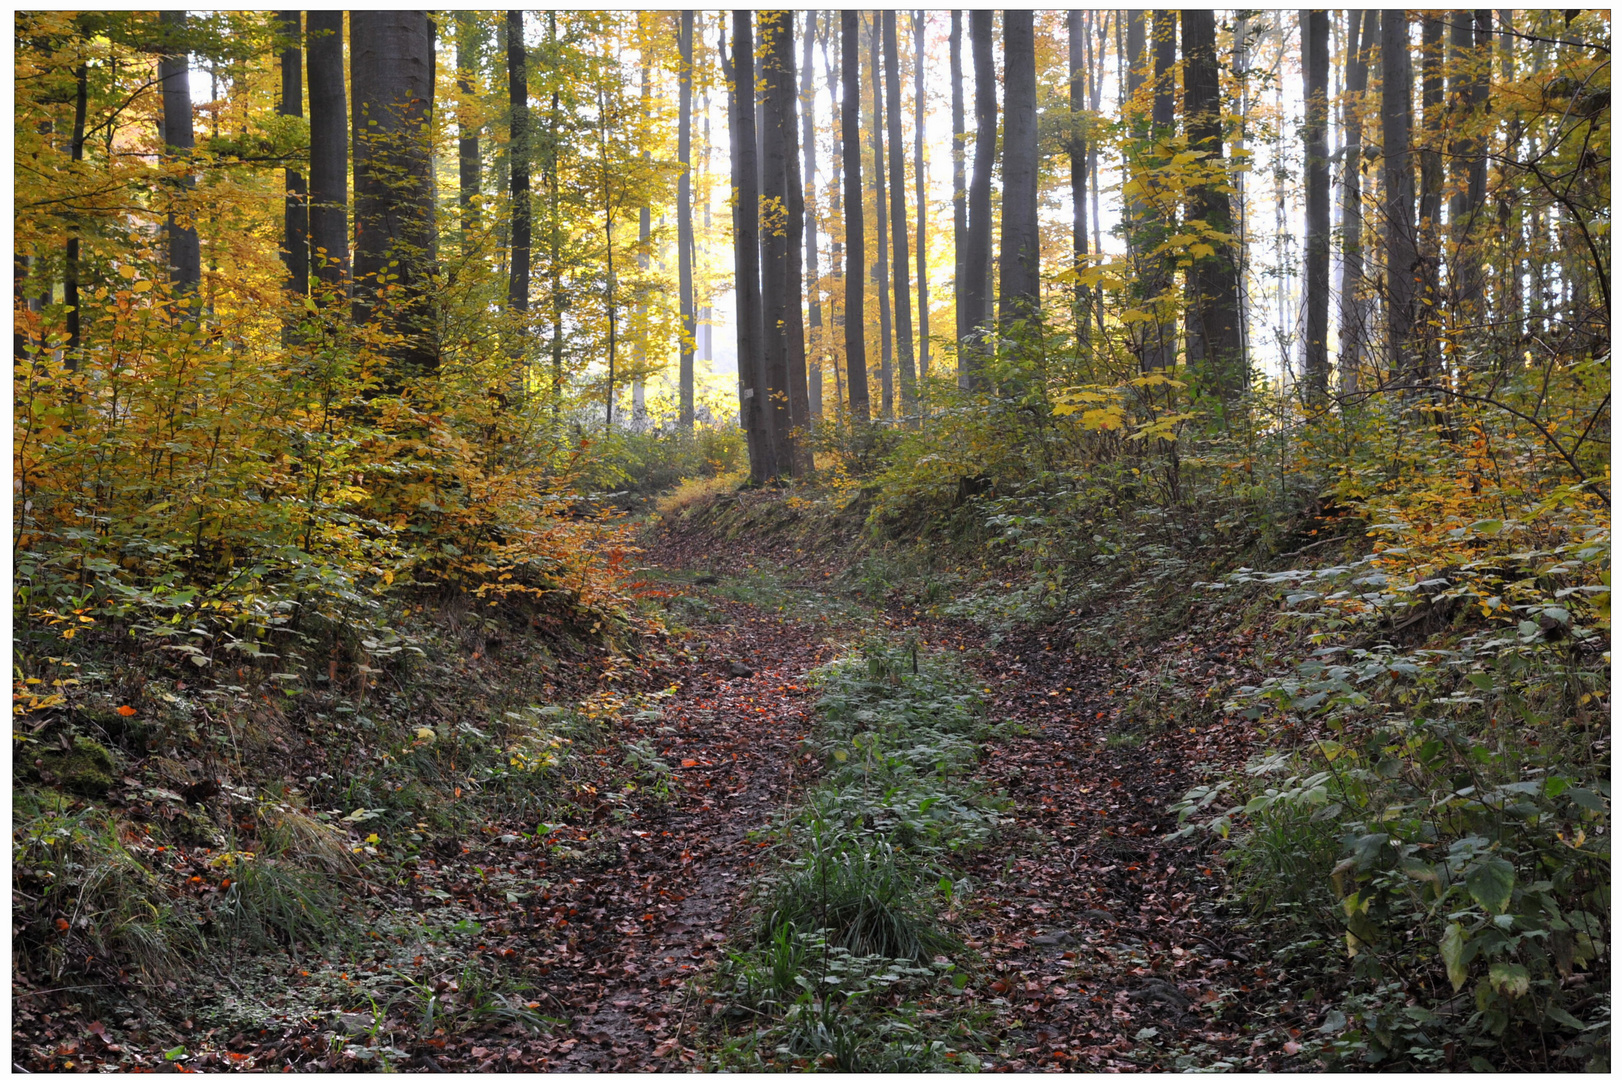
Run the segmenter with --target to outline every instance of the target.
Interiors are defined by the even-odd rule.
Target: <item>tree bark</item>
[[[954,262],[953,295],[956,314],[956,336],[960,349],[972,326],[965,320],[967,311],[964,296],[968,219],[965,155],[966,133],[963,88],[962,47],[962,11],[954,9],[951,13],[950,52],[951,113],[953,139],[951,156],[952,168],[954,230]]]
[[[328,288],[346,289],[350,274],[348,211],[349,126],[343,63],[343,11],[311,10],[308,14],[307,41],[311,139],[311,160],[309,184],[309,220],[311,252],[315,277]]]
[[[776,16],[783,35],[777,45],[782,69],[777,90],[778,121],[783,140],[784,182],[788,251],[783,287],[786,316],[784,326],[786,345],[791,464],[795,477],[810,477],[813,468],[803,296],[804,276],[804,229],[805,205],[798,140],[799,130],[797,123],[798,84],[795,66],[794,39],[795,25],[792,11]]]
[[[694,425],[695,397],[694,353],[697,330],[693,282],[694,240],[692,213],[691,170],[693,45],[695,12],[690,9],[679,12],[678,47],[680,67],[678,117],[678,159],[681,169],[677,183],[678,250],[681,333],[679,352],[679,425],[682,430],[691,431]]]
[[[1169,162],[1159,150],[1163,141],[1175,135],[1175,94],[1177,15],[1175,11],[1155,10],[1150,24],[1153,59],[1153,76],[1150,138],[1155,149],[1150,152],[1148,163],[1151,170],[1162,168]],[[1140,216],[1139,227],[1146,277],[1146,302],[1153,309],[1164,312],[1167,295],[1174,286],[1174,272],[1170,257],[1167,253],[1154,254],[1173,229],[1175,216],[1164,195],[1159,195],[1156,204],[1145,205]],[[1168,369],[1176,363],[1176,326],[1168,319],[1161,317],[1151,324],[1144,324],[1148,332],[1142,351],[1144,369]]]
[[[647,422],[645,394],[647,317],[648,311],[648,272],[650,268],[652,219],[651,206],[644,199],[638,211],[638,237],[637,260],[640,277],[636,292],[636,310],[642,328],[633,338],[635,364],[632,374],[632,428],[639,432],[645,429]],[[645,51],[640,73],[641,106],[639,120],[644,132],[650,122],[652,107],[651,68]],[[651,150],[644,148],[641,155],[645,163],[651,162]],[[639,20],[645,17],[639,13]]]
[[[1012,331],[1016,324],[1037,320],[1040,312],[1040,241],[1037,218],[1038,175],[1037,170],[1036,85],[1033,11],[1027,10],[1004,11],[1004,139],[1002,159],[1003,205],[1000,247],[999,323],[1004,335]]]
[[[741,413],[749,450],[752,483],[760,485],[778,476],[764,402],[766,383],[763,373],[759,243],[760,194],[755,121],[754,35],[748,10],[733,12],[732,57],[728,72],[734,223],[734,246],[737,347]]]
[[[309,260],[307,191],[303,175],[297,169],[289,168],[285,172],[284,240],[283,256],[288,275],[288,290],[296,295],[308,293]],[[282,32],[291,40],[281,54],[281,91],[278,114],[291,117],[303,117],[302,56],[302,25],[300,11],[284,11],[279,13]]]
[[[890,295],[889,252],[889,231],[883,135],[882,70],[880,54],[881,33],[878,16],[875,12],[869,23],[869,66],[873,88],[873,107],[871,133],[874,161],[874,192],[876,215],[877,257],[873,277],[878,289],[881,359],[880,368],[881,414],[885,420],[894,419],[894,397],[892,312]]]
[[[481,192],[480,126],[471,122],[470,116],[474,95],[470,74],[477,67],[480,48],[480,29],[474,13],[461,10],[456,13],[457,45],[459,224],[463,257],[469,256],[475,248],[480,214],[476,199]]]
[[[530,123],[527,80],[527,54],[524,42],[523,11],[510,10],[506,13],[507,33],[507,61],[510,138],[509,144],[510,168],[511,230],[508,293],[508,309],[521,319],[528,309],[532,236],[530,192]]]
[[[984,389],[982,343],[979,339],[990,320],[991,212],[991,177],[997,153],[997,116],[996,81],[992,43],[993,13],[983,8],[970,11],[970,43],[974,73],[976,128],[973,171],[968,194],[967,249],[964,257],[962,302],[967,333],[959,345],[959,382],[966,389]]]
[[[895,10],[885,10],[882,14],[882,30],[885,70],[885,124],[887,129],[890,213],[892,242],[894,305],[902,417],[910,419],[916,414],[916,385],[906,210],[905,151],[902,129],[898,39]]]
[[[915,129],[914,146],[915,202],[917,218],[917,241],[916,246],[918,293],[918,376],[922,386],[927,386],[930,353],[929,330],[929,285],[926,253],[927,213],[927,179],[924,162],[925,94],[924,80],[926,12],[917,9],[913,14],[914,46],[914,115]]]
[[[433,34],[424,12],[386,12],[355,10],[351,15],[351,80],[354,97],[355,285],[354,320],[364,324],[376,314],[385,274],[393,277],[387,323],[396,340],[386,349],[394,363],[385,384],[391,389],[402,389],[411,379],[434,373],[439,365],[431,280],[435,251],[435,218],[429,141],[433,100]]]
[[[159,63],[162,92],[165,143],[168,157],[173,161],[189,162],[195,146],[189,76],[189,59],[182,50],[162,55]],[[200,244],[195,227],[184,222],[184,217],[189,216],[190,194],[195,188],[195,177],[189,173],[174,182],[175,191],[166,218],[170,278],[179,296],[190,297],[197,293],[201,281]],[[170,39],[184,35],[186,20],[184,11],[165,10],[159,13],[159,25],[164,28],[166,46],[173,47]],[[177,215],[174,204],[187,208]],[[195,300],[185,305],[195,309]]]
[[[1067,14],[1070,124],[1069,156],[1072,209],[1072,251],[1073,269],[1078,276],[1073,288],[1074,319],[1078,357],[1087,349],[1091,319],[1088,307],[1090,291],[1078,278],[1088,265],[1087,186],[1088,151],[1083,114],[1086,107],[1086,70],[1084,64],[1086,38],[1082,11],[1072,8]]]
[[[81,239],[76,221],[70,220],[71,229],[66,243],[64,273],[64,301],[66,312],[67,341],[64,365],[69,372],[79,370],[82,329],[80,303]],[[70,160],[76,164],[83,161],[88,93],[88,65],[80,62],[75,73],[74,124],[70,145]]]
[[[853,9],[841,10],[841,140],[844,175],[845,281],[844,344],[852,423],[858,427],[866,424],[871,417],[865,346],[865,244],[862,185],[859,13]]]
[[[1346,97],[1343,114],[1344,138],[1342,204],[1342,251],[1343,269],[1340,307],[1339,362],[1340,371],[1339,390],[1342,395],[1356,393],[1361,358],[1367,331],[1367,309],[1363,291],[1364,286],[1362,182],[1363,160],[1361,106],[1367,90],[1368,72],[1367,55],[1375,30],[1376,11],[1348,11],[1349,43],[1346,59]]]
[[[793,148],[793,93],[792,29],[786,11],[758,12],[756,29],[760,42],[761,80],[764,85],[761,114],[764,124],[760,141],[765,155],[761,172],[762,238],[761,293],[765,333],[763,347],[767,421],[774,434],[774,475],[793,475],[796,463],[792,387],[790,376],[790,337],[794,320],[789,309],[799,307],[799,283],[792,271],[792,216],[788,154]]]
[[[1411,352],[1415,279],[1419,269],[1414,220],[1414,176],[1410,143],[1412,74],[1406,10],[1390,9],[1383,12],[1381,20],[1381,116],[1386,228],[1387,360],[1391,375],[1424,377],[1424,370],[1415,365]]]
[[[1300,17],[1301,25],[1306,115],[1304,124],[1306,245],[1305,250],[1305,345],[1304,379],[1307,398],[1316,405],[1324,402],[1328,392],[1328,317],[1330,282],[1330,206],[1327,125],[1329,102],[1328,12],[1323,10],[1303,10]]]
[[[819,420],[822,415],[822,364],[825,351],[818,251],[818,234],[816,208],[817,172],[813,69],[813,47],[816,30],[817,13],[809,10],[804,41],[799,93],[803,129],[802,144],[805,158],[803,191],[804,197],[803,229],[811,345],[807,365],[810,417]]]

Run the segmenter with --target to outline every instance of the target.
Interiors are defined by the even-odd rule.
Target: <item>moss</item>
[[[63,789],[78,794],[96,796],[105,795],[116,781],[118,771],[116,763],[110,751],[99,743],[82,735],[75,737],[71,750],[49,750],[39,755],[45,771],[55,776],[57,785]]]

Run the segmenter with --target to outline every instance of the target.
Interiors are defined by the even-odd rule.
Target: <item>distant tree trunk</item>
[[[1501,257],[1497,274],[1501,317],[1506,316],[1515,322],[1518,346],[1519,335],[1524,333],[1524,306],[1521,269],[1523,253],[1518,242],[1522,228],[1522,216],[1508,184],[1500,184],[1496,205]],[[1515,53],[1512,9],[1503,9],[1498,12],[1501,77],[1506,86],[1515,78]],[[1512,114],[1505,140],[1508,147],[1516,147],[1522,139],[1522,125],[1518,114]],[[1519,355],[1521,351],[1518,347],[1511,355]]]
[[[679,79],[678,158],[681,169],[677,184],[678,248],[681,336],[679,351],[679,425],[683,431],[691,431],[694,425],[695,395],[694,354],[697,331],[693,285],[694,240],[691,186],[692,155],[691,150],[694,11],[685,9],[679,13],[678,46],[681,67]]]
[[[329,288],[346,289],[350,272],[348,226],[349,127],[344,72],[343,11],[313,10],[308,12],[307,39],[311,145],[309,230],[314,276]]]
[[[1443,103],[1444,34],[1442,20],[1432,11],[1421,16],[1421,120],[1423,131],[1418,157],[1420,175],[1417,232],[1420,285],[1434,299],[1440,299],[1440,270],[1442,259],[1440,233],[1443,175],[1441,147],[1444,140]],[[1435,371],[1438,359],[1438,344],[1433,319],[1424,319],[1417,328],[1424,369]]]
[[[881,415],[887,420],[894,418],[894,385],[889,263],[889,232],[883,134],[882,70],[880,55],[880,29],[878,16],[875,12],[869,24],[870,58],[869,66],[873,85],[873,108],[871,134],[874,159],[874,189],[878,253],[873,276],[879,292],[881,362],[880,367],[881,397]]]
[[[1306,115],[1304,127],[1306,227],[1305,273],[1305,387],[1308,400],[1320,405],[1328,394],[1328,317],[1330,282],[1330,205],[1327,125],[1329,102],[1329,13],[1323,10],[1302,10],[1301,25]]]
[[[475,94],[469,76],[479,63],[481,32],[476,17],[470,11],[458,11],[456,15],[457,47],[459,222],[463,256],[470,255],[475,248],[480,214],[477,199],[481,192],[480,126],[471,121],[470,113]]]
[[[776,81],[778,123],[783,145],[784,182],[787,241],[787,260],[783,282],[785,305],[784,331],[786,348],[791,461],[794,476],[809,477],[813,468],[803,295],[804,281],[804,233],[805,201],[800,163],[799,130],[797,122],[798,83],[795,67],[794,38],[795,26],[792,12],[781,12],[775,17],[781,32],[774,53],[782,69]]]
[[[529,111],[527,81],[527,56],[524,42],[523,11],[510,10],[506,13],[507,35],[507,61],[510,138],[511,255],[509,264],[508,309],[521,320],[528,310],[532,235],[530,189]]]
[[[1203,367],[1203,377],[1227,410],[1232,408],[1246,384],[1247,362],[1241,330],[1237,246],[1214,242],[1215,254],[1192,260],[1187,273],[1188,312],[1186,323],[1190,363]],[[1222,163],[1223,128],[1219,70],[1216,47],[1214,13],[1207,9],[1185,9],[1181,14],[1185,88],[1187,139],[1190,149],[1208,151],[1211,163]],[[1190,192],[1189,213],[1218,233],[1232,236],[1234,229],[1225,173],[1216,183],[1198,185]]]
[[[1104,58],[1111,12],[1105,11],[1098,27],[1096,53],[1090,47],[1087,59],[1091,81],[1090,108],[1096,115],[1101,109]],[[1102,252],[1099,195],[1098,147],[1095,139],[1089,147],[1088,162],[1094,252]],[[1104,329],[1103,288],[1101,282],[1093,292],[1093,310],[1098,330],[1102,333]],[[1095,17],[1089,12],[1089,19]]]
[[[285,172],[284,240],[283,256],[288,275],[288,288],[293,294],[302,295],[308,292],[309,265],[307,192],[303,175],[295,169],[289,167]],[[279,115],[291,117],[303,117],[302,52],[300,42],[303,36],[300,11],[283,11],[278,14],[282,32],[289,37],[289,43],[281,54],[281,91]]]
[[[832,221],[843,221],[843,138],[834,138],[833,144],[829,215],[831,248],[830,271],[833,281],[828,298],[828,312],[823,351],[827,355],[835,384],[834,407],[836,420],[844,417],[845,387],[842,347],[843,341],[832,332],[845,325],[845,317],[840,306],[844,269],[844,247],[842,230],[832,230]],[[831,10],[819,30],[819,45],[824,61],[825,75],[832,111],[841,112],[840,74],[830,49],[830,39],[834,37],[839,16]]]
[[[1087,192],[1088,149],[1083,115],[1086,105],[1086,72],[1084,61],[1086,38],[1082,11],[1072,8],[1067,14],[1070,126],[1070,180],[1072,207],[1072,267],[1079,277],[1074,286],[1074,314],[1077,354],[1085,353],[1089,341],[1090,317],[1088,301],[1090,289],[1078,279],[1088,263]]]
[[[965,277],[964,271],[967,243],[968,215],[965,167],[965,140],[966,136],[963,85],[962,50],[962,12],[954,9],[951,13],[950,53],[951,113],[953,138],[951,158],[952,166],[954,229],[954,263],[953,294],[956,313],[956,336],[960,349],[971,328],[966,319],[967,310],[964,297]]]
[[[1136,103],[1136,98],[1145,81],[1145,50],[1147,41],[1145,13],[1135,9],[1124,12],[1125,34],[1123,43],[1120,33],[1120,19],[1117,23],[1117,50],[1119,62],[1124,71],[1118,71],[1119,100],[1117,110],[1130,133],[1132,143],[1139,148],[1150,144],[1151,130]],[[1151,249],[1146,243],[1144,185],[1140,182],[1132,185],[1135,190],[1122,192],[1122,214],[1127,254],[1135,270],[1129,295],[1135,306],[1141,308],[1153,293],[1152,278],[1144,253]],[[1143,322],[1135,320],[1126,330],[1141,367],[1150,367],[1149,343],[1151,336]],[[1141,169],[1141,161],[1131,160],[1143,154],[1141,149],[1134,155],[1128,153],[1126,164]]]
[[[886,100],[885,109],[889,162],[895,320],[897,335],[902,417],[911,419],[916,413],[916,386],[906,211],[905,146],[902,130],[898,39],[895,10],[885,10],[882,14],[882,29],[885,69]]]
[[[984,332],[990,320],[991,212],[991,177],[997,153],[997,121],[996,78],[992,43],[993,13],[983,8],[970,11],[970,38],[975,90],[976,135],[973,171],[968,194],[967,248],[964,259],[962,299],[967,336],[959,344],[959,382],[966,389],[984,389],[982,346],[977,337]]]
[[[399,298],[390,302],[388,321],[399,340],[387,349],[394,364],[386,384],[397,391],[414,378],[434,373],[438,366],[438,347],[430,279],[435,255],[434,204],[428,134],[432,121],[434,59],[432,27],[425,12],[351,12],[351,79],[354,90],[355,279],[354,321],[364,323],[375,314],[384,275],[394,275]]]
[[[1342,256],[1343,264],[1339,338],[1340,394],[1345,395],[1357,392],[1360,359],[1367,332],[1366,305],[1363,292],[1362,134],[1361,105],[1367,90],[1368,67],[1367,56],[1378,16],[1375,11],[1348,11],[1349,41],[1346,57],[1346,96],[1343,113],[1344,138],[1342,204]]]
[[[763,369],[759,245],[759,216],[760,198],[755,121],[754,35],[748,10],[734,11],[731,60],[727,74],[734,213],[734,253],[737,306],[736,330],[741,413],[748,443],[752,483],[764,484],[778,475],[771,435],[767,428]]]
[[[1007,335],[1016,323],[1038,319],[1040,304],[1040,239],[1037,216],[1038,163],[1034,18],[1031,10],[1007,10],[1003,16],[1004,44],[1004,140],[1002,160],[1003,204],[1000,251],[999,322],[1003,333]]]
[[[160,60],[165,143],[170,160],[189,162],[195,146],[187,53],[180,51],[163,55]],[[197,293],[201,281],[200,244],[195,227],[183,223],[173,208],[173,203],[190,206],[189,194],[195,189],[195,178],[189,172],[175,183],[176,193],[166,218],[170,277],[179,295],[189,297]],[[164,28],[166,42],[183,35],[186,23],[185,11],[164,10],[159,13],[159,24]],[[195,300],[184,305],[196,309]]]
[[[78,231],[77,222],[70,218],[71,229],[66,244],[64,274],[64,299],[68,337],[64,365],[69,372],[78,371],[82,338],[80,303],[81,238]],[[70,145],[70,160],[75,163],[83,162],[88,94],[88,64],[80,62],[75,73],[74,125]]]
[[[1159,143],[1175,134],[1175,97],[1177,12],[1155,9],[1150,26],[1153,55],[1152,131],[1151,138],[1158,150],[1150,155],[1153,169],[1168,163],[1158,149]],[[1169,255],[1154,252],[1175,229],[1174,212],[1162,194],[1157,205],[1146,206],[1140,223],[1147,276],[1145,299],[1158,310],[1166,307],[1165,300],[1174,285],[1173,265]],[[1147,326],[1149,335],[1143,347],[1143,366],[1147,369],[1167,369],[1176,363],[1176,325],[1163,317]]]
[[[1485,190],[1485,159],[1471,131],[1477,122],[1478,110],[1487,103],[1482,70],[1485,66],[1482,28],[1467,11],[1451,11],[1446,14],[1451,23],[1452,94],[1449,110],[1452,128],[1461,132],[1451,147],[1453,197],[1450,201],[1451,234],[1455,256],[1451,274],[1454,297],[1465,321],[1478,314],[1472,310],[1480,301],[1479,260],[1469,237],[1482,203],[1476,194]],[[1485,34],[1490,37],[1490,22]],[[1478,165],[1482,175],[1478,181]]]
[[[551,401],[554,417],[560,412],[564,377],[564,302],[562,255],[561,249],[562,235],[558,142],[562,123],[560,90],[554,79],[548,118],[548,131],[544,157],[548,204],[548,228],[549,284],[551,300],[551,322],[550,343],[552,367]],[[555,57],[558,43],[555,11],[548,11],[548,54]]]
[[[1386,228],[1387,353],[1389,370],[1393,376],[1409,375],[1421,378],[1426,374],[1421,367],[1411,364],[1411,341],[1414,313],[1415,278],[1418,267],[1414,220],[1414,177],[1410,143],[1411,123],[1412,73],[1406,10],[1390,9],[1383,11],[1381,22],[1381,116]]]
[[[860,428],[871,418],[871,411],[867,383],[867,365],[865,347],[865,244],[862,185],[859,13],[854,9],[841,10],[841,138],[844,184],[845,252],[846,256],[845,283],[844,342],[852,424]]]
[[[638,237],[637,260],[640,276],[636,292],[636,310],[641,326],[633,341],[635,365],[632,375],[632,428],[637,431],[644,430],[647,422],[645,392],[646,364],[645,342],[647,333],[648,295],[647,275],[650,267],[652,222],[651,207],[645,199],[638,210]],[[651,116],[652,107],[651,70],[645,50],[640,72],[641,103],[640,121],[645,130]],[[644,148],[641,155],[644,162],[651,162],[651,150]]]
[[[927,384],[930,353],[929,330],[929,288],[926,252],[927,200],[927,178],[924,165],[925,94],[924,80],[926,12],[918,10],[913,13],[914,47],[914,108],[915,132],[914,145],[915,201],[917,217],[917,242],[916,247],[918,290],[918,375],[921,384]]]
[[[817,175],[813,69],[813,46],[816,33],[817,12],[809,11],[804,39],[799,96],[803,129],[802,144],[805,157],[803,229],[811,347],[807,365],[810,417],[819,420],[822,415],[822,361],[826,350],[824,341],[816,207]]]

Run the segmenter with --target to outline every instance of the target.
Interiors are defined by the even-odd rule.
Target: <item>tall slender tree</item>
[[[803,230],[809,317],[809,331],[812,343],[807,363],[810,416],[817,420],[822,414],[822,363],[825,350],[823,342],[823,310],[818,259],[818,235],[816,206],[817,174],[815,108],[815,92],[813,78],[813,46],[816,35],[817,11],[806,12],[806,31],[804,35],[799,98],[803,131],[801,143],[805,159],[803,192],[804,198]]]
[[[1152,14],[1150,29],[1153,63],[1151,148],[1146,161],[1149,183],[1154,186],[1154,171],[1170,163],[1165,151],[1175,133],[1175,107],[1177,12],[1157,9]],[[1167,308],[1166,298],[1174,286],[1173,262],[1169,253],[1159,250],[1165,239],[1175,231],[1174,212],[1167,195],[1162,190],[1153,204],[1144,206],[1138,225],[1146,274],[1145,289],[1147,303],[1160,310]],[[1170,368],[1176,361],[1176,326],[1169,318],[1161,317],[1148,327],[1149,336],[1143,347],[1143,365],[1149,369]]]
[[[889,190],[892,233],[894,304],[902,416],[912,418],[916,408],[916,386],[906,210],[905,147],[902,134],[901,102],[898,40],[895,10],[887,9],[882,14],[882,31],[885,69],[885,114],[889,160],[890,186]]]
[[[343,11],[312,10],[308,12],[307,41],[311,142],[309,197],[310,242],[315,276],[329,288],[346,288],[350,270],[348,228],[349,123],[344,72]]]
[[[973,171],[968,194],[968,226],[961,301],[968,334],[959,344],[959,382],[966,389],[984,388],[983,361],[975,336],[983,332],[990,320],[991,214],[991,176],[995,163],[997,147],[997,115],[996,82],[992,37],[994,13],[983,8],[970,11],[970,42],[974,73],[976,128]]]
[[[866,424],[871,415],[867,381],[867,366],[865,346],[865,247],[860,118],[861,103],[860,80],[860,16],[856,10],[841,10],[841,143],[844,174],[845,278],[844,344],[852,423],[859,427]]]
[[[475,119],[475,96],[473,76],[480,62],[482,28],[476,14],[470,11],[458,11],[455,16],[457,57],[458,189],[459,225],[464,258],[476,249],[480,215],[478,201],[482,185],[482,164],[480,154],[480,126]]]
[[[924,73],[926,50],[926,11],[916,9],[911,18],[914,38],[913,61],[914,85],[914,163],[917,234],[916,251],[918,287],[918,372],[920,383],[927,383],[930,354],[929,327],[929,285],[926,249],[927,219],[927,178],[924,161],[924,138],[926,103]]]
[[[999,322],[1005,333],[1016,323],[1038,318],[1040,305],[1040,239],[1037,210],[1038,188],[1038,161],[1034,16],[1031,10],[1007,10],[1003,16],[1004,48],[1004,139],[1002,157],[1003,199],[1000,254]]]
[[[285,173],[284,239],[283,256],[288,276],[288,289],[297,296],[308,292],[309,263],[307,191],[303,174],[290,166]],[[281,92],[278,113],[283,116],[299,118],[303,116],[302,25],[300,11],[282,11],[277,14],[281,32],[287,39],[281,54]]]
[[[733,12],[732,45],[727,74],[732,167],[737,348],[741,412],[749,448],[751,483],[764,484],[777,476],[774,433],[768,428],[767,382],[764,376],[760,262],[760,196],[755,125],[755,55],[754,34],[748,10]]]
[[[1070,126],[1069,152],[1072,211],[1072,266],[1078,277],[1074,287],[1074,317],[1078,350],[1084,350],[1087,345],[1091,320],[1087,302],[1090,291],[1079,279],[1079,274],[1087,266],[1088,244],[1086,192],[1088,152],[1083,113],[1086,106],[1086,75],[1084,61],[1086,34],[1081,9],[1071,9],[1067,14]]]
[[[874,168],[874,193],[876,218],[877,256],[873,277],[877,286],[880,321],[880,414],[887,420],[893,419],[895,411],[889,260],[889,229],[883,131],[883,78],[880,51],[881,32],[877,12],[869,19],[869,67],[873,90],[873,105],[871,133]]]
[[[1381,118],[1386,264],[1386,335],[1388,367],[1393,376],[1424,376],[1411,349],[1416,275],[1419,269],[1414,217],[1414,177],[1410,142],[1411,122],[1412,74],[1408,17],[1403,9],[1386,9],[1381,17]]]
[[[1339,343],[1340,394],[1356,393],[1361,355],[1366,338],[1367,306],[1364,297],[1362,174],[1364,163],[1362,148],[1362,106],[1368,83],[1368,54],[1378,16],[1374,11],[1352,10],[1348,12],[1349,39],[1346,54],[1346,93],[1343,109],[1344,150],[1342,160],[1342,278]]]
[[[695,14],[693,10],[682,10],[678,17],[679,88],[678,121],[678,160],[680,167],[677,183],[678,249],[678,284],[680,296],[681,337],[679,345],[679,426],[689,432],[694,426],[695,398],[694,349],[697,334],[693,276],[695,252],[692,207],[692,105]]]
[[[510,140],[511,255],[509,265],[508,300],[509,311],[522,318],[528,309],[530,293],[530,271],[532,235],[530,192],[530,124],[527,77],[527,54],[524,36],[524,20],[522,10],[509,10],[506,14],[507,38],[507,61]]]
[[[813,466],[804,313],[803,309],[805,204],[798,141],[797,112],[798,93],[794,47],[795,24],[792,12],[784,11],[773,17],[782,30],[778,44],[780,69],[775,80],[775,110],[783,144],[785,226],[787,234],[787,257],[782,285],[785,316],[783,328],[786,351],[786,390],[789,409],[791,466],[795,477],[809,477]]]
[[[1327,135],[1329,76],[1329,13],[1322,9],[1301,11],[1301,26],[1306,116],[1303,131],[1305,158],[1306,243],[1305,256],[1305,390],[1310,401],[1323,402],[1328,393],[1328,318],[1330,283],[1330,203]]]
[[[159,23],[164,32],[165,50],[159,62],[166,152],[178,175],[172,179],[174,193],[166,219],[170,279],[181,296],[194,296],[201,282],[200,245],[195,225],[190,223],[191,201],[187,197],[195,188],[195,177],[190,170],[190,161],[195,145],[190,85],[189,58],[185,48],[186,16],[184,11],[160,11]]]
[[[951,154],[952,166],[954,239],[954,264],[953,295],[956,314],[956,338],[960,343],[967,338],[971,326],[966,320],[967,309],[964,296],[964,269],[967,244],[968,212],[965,161],[966,132],[963,87],[962,42],[962,11],[955,9],[951,12],[950,51],[951,114],[953,140]]]

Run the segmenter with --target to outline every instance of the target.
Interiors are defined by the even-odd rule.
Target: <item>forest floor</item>
[[[1139,676],[1058,646],[1034,630],[998,637],[969,622],[936,619],[902,606],[866,607],[830,587],[839,555],[739,550],[724,558],[704,535],[659,533],[645,554],[642,590],[687,624],[682,648],[639,681],[668,688],[654,707],[618,710],[567,794],[575,812],[542,836],[499,822],[414,861],[409,871],[348,900],[373,948],[245,960],[202,997],[157,1009],[58,1009],[58,995],[22,986],[14,1000],[13,1058],[28,1069],[681,1071],[716,1065],[728,1041],[716,971],[750,931],[750,889],[768,872],[766,832],[795,804],[821,767],[803,743],[815,717],[808,673],[839,655],[862,633],[909,634],[926,650],[958,656],[975,681],[1001,734],[983,745],[974,780],[1007,798],[994,843],[953,857],[975,888],[955,918],[968,979],[950,1001],[923,1001],[924,1011],[973,1016],[960,1043],[986,1071],[1287,1070],[1310,1017],[1278,991],[1279,972],[1230,931],[1219,898],[1225,871],[1214,853],[1162,841],[1175,824],[1167,809],[1212,764],[1234,765],[1249,754],[1242,728],[1136,723],[1129,702]],[[1235,674],[1234,640],[1185,634],[1167,660],[1203,676]],[[781,1060],[775,1067],[816,1067],[820,1062]]]

